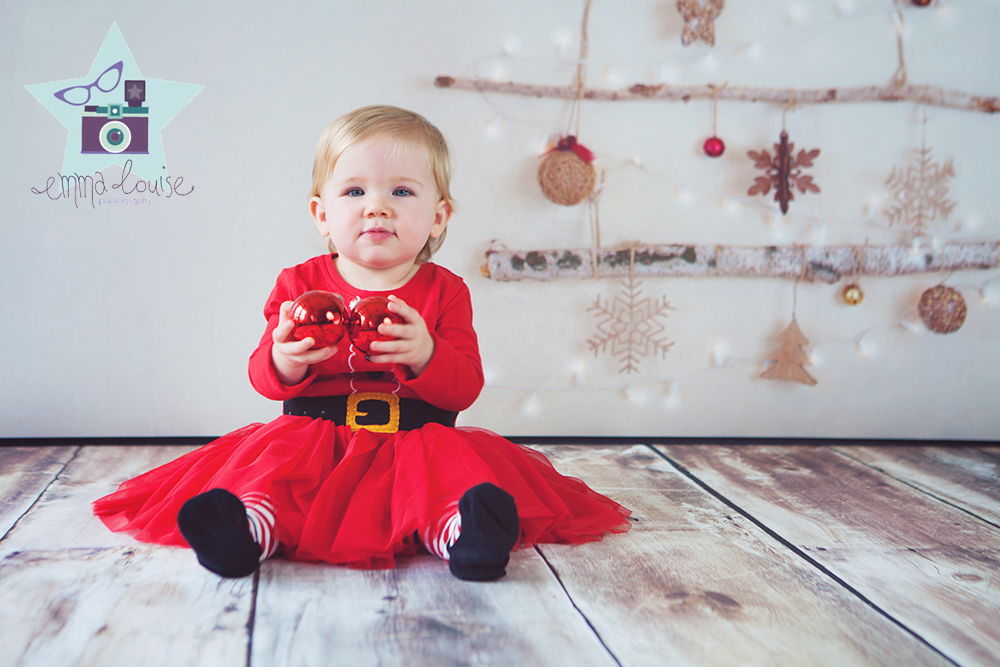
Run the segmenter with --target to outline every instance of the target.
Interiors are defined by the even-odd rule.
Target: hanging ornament
[[[965,300],[958,290],[944,285],[938,285],[925,291],[922,295],[919,302],[919,313],[926,326],[932,331],[943,334],[955,332],[963,325],[967,312]]]
[[[912,4],[919,7],[925,7],[931,4],[932,0],[911,0]]]
[[[382,335],[378,333],[378,327],[388,319],[391,323],[404,324],[405,320],[399,315],[388,311],[389,299],[379,296],[371,296],[359,300],[352,305],[352,310],[347,325],[347,333],[353,346],[367,355],[370,350],[371,342],[378,341],[392,340],[392,337]]]
[[[665,297],[653,298],[643,298],[642,282],[634,278],[635,248],[630,250],[630,272],[627,280],[623,282],[621,292],[610,300],[598,298],[588,311],[593,311],[597,319],[597,335],[587,341],[595,356],[609,348],[612,355],[620,360],[622,364],[619,373],[639,372],[639,359],[648,356],[664,356],[674,343],[666,340],[666,330],[663,322],[672,308]]]
[[[290,334],[291,339],[298,341],[311,337],[315,342],[313,349],[328,347],[336,344],[343,337],[348,316],[348,310],[339,294],[314,289],[303,294],[296,299],[289,310],[289,317],[294,326]]]
[[[760,377],[770,379],[799,382],[811,386],[817,384],[816,380],[806,372],[803,366],[810,364],[809,358],[803,348],[810,343],[800,329],[793,318],[791,323],[778,338],[781,342],[781,346],[773,353],[770,360],[772,364]]]
[[[714,21],[720,14],[724,6],[724,0],[677,0],[677,8],[685,23],[682,32],[681,40],[684,47],[688,46],[699,38],[711,46],[715,45]]]
[[[947,180],[956,174],[951,159],[942,164],[931,161],[931,148],[927,147],[924,131],[921,148],[915,150],[914,159],[904,168],[894,168],[886,183],[892,197],[885,211],[890,224],[901,223],[910,227],[916,235],[921,236],[925,234],[930,223],[936,220],[947,220],[956,204],[947,198],[948,190]]]
[[[588,197],[593,192],[596,180],[596,172],[592,163],[594,158],[592,152],[577,142],[575,135],[561,137],[555,148],[545,154],[538,171],[538,182],[546,198],[555,203],[567,206],[576,205]]]
[[[748,191],[749,195],[767,195],[773,185],[775,189],[775,201],[779,201],[782,214],[787,214],[789,201],[794,199],[793,190],[796,186],[803,194],[809,191],[819,193],[820,189],[812,182],[812,176],[802,174],[802,169],[812,167],[812,162],[820,152],[819,148],[810,151],[802,150],[793,158],[794,143],[788,143],[788,133],[783,129],[778,143],[774,144],[775,154],[773,158],[766,149],[760,152],[748,151],[749,157],[755,161],[755,168],[765,170],[766,175],[757,177],[754,184]]]
[[[860,286],[855,283],[849,283],[843,290],[841,295],[844,302],[852,306],[860,304],[864,297],[864,293]]]
[[[721,156],[724,152],[725,148],[724,142],[720,138],[713,136],[705,141],[703,148],[706,155],[713,158]]]

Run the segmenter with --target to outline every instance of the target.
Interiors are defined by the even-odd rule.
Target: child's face
[[[331,238],[341,259],[369,269],[387,269],[412,265],[429,238],[437,238],[444,231],[451,214],[450,205],[440,199],[426,149],[414,143],[375,136],[353,146],[340,155],[330,176],[309,206],[321,234]]]

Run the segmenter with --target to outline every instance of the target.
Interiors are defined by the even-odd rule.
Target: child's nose
[[[369,203],[365,210],[365,216],[370,218],[375,217],[389,217],[389,208],[382,198],[374,198]]]

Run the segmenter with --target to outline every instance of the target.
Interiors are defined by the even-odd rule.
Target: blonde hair
[[[454,202],[450,194],[450,159],[447,143],[442,133],[422,116],[414,112],[388,105],[373,105],[360,108],[343,115],[328,125],[323,132],[316,147],[312,174],[313,184],[309,195],[310,199],[320,195],[320,190],[329,178],[340,155],[353,146],[375,136],[412,142],[426,149],[440,199],[454,209]],[[436,238],[429,238],[416,259],[418,263],[428,262],[444,241],[447,228]],[[328,241],[330,252],[337,252],[332,241]]]

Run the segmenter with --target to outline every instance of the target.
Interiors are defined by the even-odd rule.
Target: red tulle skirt
[[[522,547],[542,543],[580,543],[599,540],[608,532],[628,531],[630,510],[588,488],[581,480],[560,475],[541,453],[513,443],[487,430],[429,424],[417,430],[386,434],[358,431],[323,420],[300,416],[282,416],[267,424],[252,424],[122,484],[116,492],[92,503],[94,512],[112,531],[127,531],[143,542],[187,546],[177,526],[176,516],[184,501],[213,488],[224,488],[240,498],[250,493],[267,493],[276,509],[276,537],[286,558],[305,561],[321,561],[361,568],[392,568],[395,556],[413,554],[420,545],[415,532],[426,529],[443,507],[454,506],[466,489],[484,482],[491,482],[514,496],[520,521]]]

